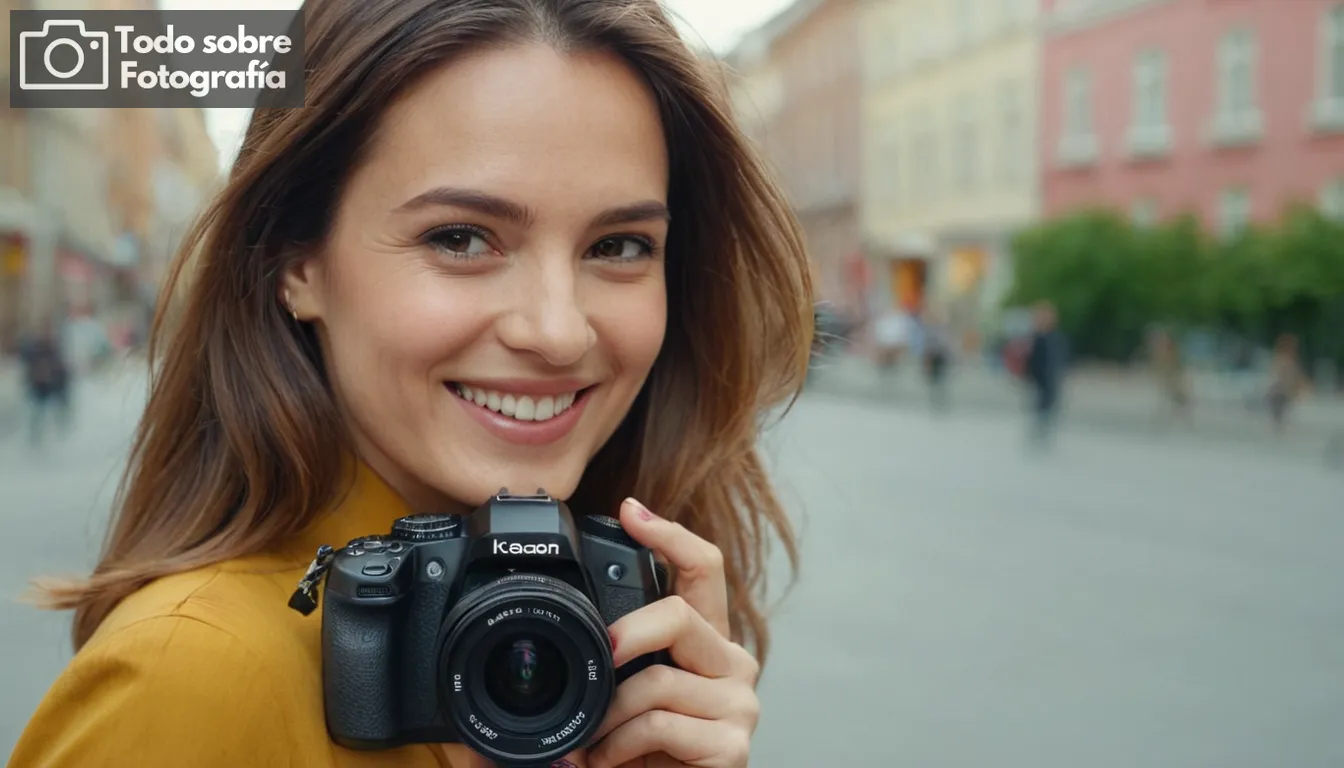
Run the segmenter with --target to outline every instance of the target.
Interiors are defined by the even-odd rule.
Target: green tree
[[[1212,319],[1215,309],[1215,298],[1205,284],[1212,267],[1212,255],[1210,245],[1197,218],[1191,215],[1183,215],[1157,226],[1136,230],[1133,257],[1136,261],[1133,278],[1143,295],[1142,304],[1149,314],[1148,321],[1174,327],[1199,326]]]
[[[1155,227],[1137,228],[1118,212],[1101,209],[1081,211],[1040,223],[1021,232],[1012,243],[1016,280],[1005,301],[1014,307],[1049,299],[1057,307],[1061,324],[1080,356],[1125,361],[1141,346],[1145,329],[1153,323],[1175,328],[1214,327],[1269,344],[1278,333],[1293,333],[1301,338],[1308,357],[1330,357],[1344,364],[1344,223],[1327,218],[1307,206],[1295,206],[1277,223],[1251,227],[1234,237],[1213,241],[1193,216],[1181,216]]]
[[[1308,358],[1328,358],[1344,362],[1344,325],[1340,325],[1341,299],[1344,295],[1344,223],[1325,217],[1312,207],[1298,205],[1291,208],[1276,228],[1266,247],[1266,257],[1274,277],[1265,298],[1266,308],[1274,332],[1293,333],[1302,339]]]
[[[1020,233],[1013,243],[1015,283],[1007,298],[1009,305],[1020,306],[1047,299],[1056,306],[1061,328],[1070,336],[1073,348],[1078,356],[1117,360],[1126,359],[1134,348],[1151,311],[1136,278],[1138,265],[1133,255],[1137,245],[1134,230],[1125,218],[1110,210],[1088,210],[1043,223]]]

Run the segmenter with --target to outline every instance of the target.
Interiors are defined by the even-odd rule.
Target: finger
[[[750,739],[745,730],[712,721],[661,710],[652,710],[642,714],[615,730],[589,752],[590,768],[613,768],[636,758],[661,752],[675,760],[688,765],[745,766],[750,747]]]
[[[753,674],[755,661],[745,650],[723,637],[684,599],[674,595],[639,609],[623,617],[608,628],[613,644],[613,661],[618,667],[640,656],[666,649],[679,668],[706,677],[717,678],[738,676],[745,678]]]
[[[732,718],[754,723],[758,707],[754,691],[739,684],[703,677],[681,669],[659,664],[643,670],[623,682],[617,689],[605,718],[594,737],[595,741],[604,738],[607,734],[646,711],[661,709],[697,718],[715,720]]]
[[[696,609],[725,638],[730,634],[727,592],[723,555],[718,547],[691,532],[682,525],[660,518],[641,503],[631,497],[622,504],[620,515],[621,526],[639,543],[660,553],[676,570],[676,592]]]

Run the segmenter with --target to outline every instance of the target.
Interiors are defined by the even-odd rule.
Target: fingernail
[[[615,635],[609,631],[609,639],[611,647],[612,652],[614,655],[617,645],[617,639]]]
[[[647,507],[637,500],[633,498],[628,498],[626,501],[636,509],[638,516],[641,520],[648,521],[652,520],[656,517]]]

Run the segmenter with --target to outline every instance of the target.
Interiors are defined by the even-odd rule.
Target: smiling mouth
[[[460,398],[488,410],[520,422],[545,422],[562,415],[594,389],[593,385],[580,390],[554,395],[537,396],[516,394],[470,386],[448,381],[447,388]]]

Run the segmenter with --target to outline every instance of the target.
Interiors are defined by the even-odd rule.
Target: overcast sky
[[[788,5],[792,0],[664,0],[665,4],[679,20],[684,31],[692,41],[700,41],[717,52],[727,52],[743,33],[763,22]],[[206,114],[212,137],[221,152],[222,164],[231,161],[245,127],[248,111],[240,109],[206,109]],[[228,5],[235,8],[290,9],[299,7],[299,0],[230,0]],[[160,8],[172,9],[221,8],[223,4],[206,0],[159,0]]]

